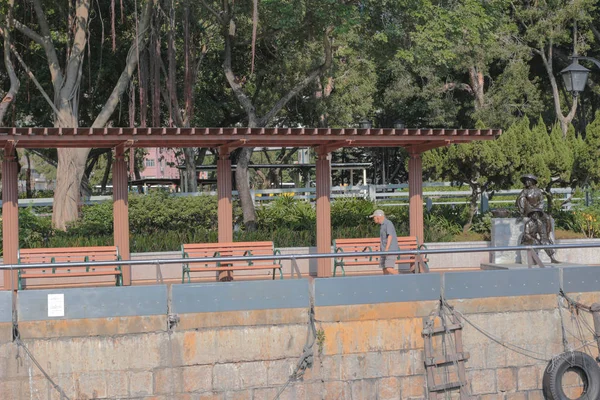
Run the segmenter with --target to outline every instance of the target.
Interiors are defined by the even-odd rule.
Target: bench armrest
[[[371,252],[373,251],[371,247],[372,246],[367,246],[361,251],[363,252],[367,251]],[[369,261],[372,261],[372,256],[369,256]]]
[[[246,250],[243,254],[243,256],[252,256],[252,250]],[[248,260],[248,265],[250,266],[254,265],[252,261],[253,260]]]
[[[281,255],[281,251],[279,249],[275,249],[273,253],[273,255]],[[276,263],[277,264],[281,265],[282,261],[281,259],[277,259],[279,260],[274,260]]]

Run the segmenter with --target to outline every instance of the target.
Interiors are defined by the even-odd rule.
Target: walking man
[[[380,251],[398,251],[399,249],[397,236],[395,228],[391,221],[388,220],[382,210],[377,210],[369,217],[372,217],[375,223],[380,224]],[[389,256],[380,256],[380,266],[382,269],[384,275],[392,274],[393,275],[398,274],[395,268],[395,263],[397,256],[389,255]]]

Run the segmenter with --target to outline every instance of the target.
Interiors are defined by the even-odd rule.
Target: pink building
[[[147,178],[180,178],[179,173],[176,167],[178,164],[177,158],[173,149],[161,148],[150,148],[145,150],[149,153],[144,157],[144,168],[140,173],[142,179]]]

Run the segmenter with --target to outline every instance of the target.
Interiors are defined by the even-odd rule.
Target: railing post
[[[368,197],[371,202],[376,202],[376,189],[375,185],[371,184],[370,184],[366,187],[368,187]]]

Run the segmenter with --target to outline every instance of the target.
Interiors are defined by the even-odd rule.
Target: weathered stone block
[[[154,394],[171,394],[178,393],[182,392],[183,385],[183,378],[182,369],[178,368],[162,368],[153,370],[154,388]]]
[[[356,380],[351,382],[352,399],[366,399],[373,398],[377,391],[377,380],[373,379],[364,379],[362,380]]]
[[[256,388],[258,389],[254,389],[252,399],[255,400],[273,400],[277,394],[279,389],[275,388]]]
[[[224,395],[223,393],[211,392],[209,393],[203,393],[198,395],[197,399],[200,400],[224,400]]]
[[[527,393],[525,392],[517,392],[513,393],[506,393],[506,400],[527,400]]]
[[[285,359],[281,360],[268,361],[266,362],[267,370],[267,382],[269,386],[279,385],[283,385],[289,378],[293,371],[296,364],[293,359]]]
[[[397,377],[388,377],[387,378],[383,378],[378,381],[378,400],[400,400],[400,383]]]
[[[528,400],[545,400],[542,390],[535,390],[533,391],[529,391],[527,392],[528,398]]]
[[[102,398],[107,396],[107,384],[104,372],[90,372],[86,373],[75,375],[75,390],[77,395],[76,398]]]
[[[129,394],[129,388],[128,375],[126,371],[108,371],[105,376],[106,376],[107,395],[110,399],[112,397],[116,398],[125,397]]]
[[[267,378],[267,365],[262,361],[257,362],[241,363],[240,362],[238,371],[239,373],[241,387],[244,389],[250,388],[257,387],[267,386],[268,379]]]
[[[202,392],[212,390],[212,366],[207,365],[205,366],[195,366],[185,367],[182,369],[183,389],[184,392],[195,392],[199,391]]]
[[[320,371],[321,369],[321,376],[324,381],[342,380],[342,364],[343,356],[339,355],[335,355],[333,356],[321,356],[322,361]]]
[[[351,388],[350,383],[341,381],[332,381],[324,383],[324,387],[323,400],[351,400],[352,391]]]
[[[407,351],[395,351],[383,353],[386,361],[388,375],[398,377],[412,375],[415,370],[417,370],[417,365],[418,361],[414,358],[422,351],[414,351],[411,350]],[[423,364],[422,359],[420,364]]]
[[[515,368],[501,368],[496,370],[497,383],[497,387],[498,391],[503,392],[511,392],[516,390],[517,386],[517,376]]]
[[[473,370],[469,371],[467,375],[469,380],[471,383],[472,393],[476,395],[483,394],[496,393],[496,377],[495,370],[491,369],[485,370]]]
[[[239,366],[236,364],[229,363],[225,364],[216,364],[213,368],[213,390],[218,391],[230,391],[237,390],[241,389],[241,383],[239,375]]]
[[[229,391],[224,393],[224,399],[227,400],[245,400],[252,399],[253,394],[251,389],[247,390],[235,391]]]
[[[151,372],[145,371],[139,372],[130,372],[128,377],[129,379],[129,387],[131,397],[136,397],[153,394],[153,377]]]
[[[517,373],[518,375],[518,385],[517,387],[519,391],[522,391],[541,388],[541,382],[538,381],[539,369],[535,366],[519,368]]]
[[[401,377],[399,380],[401,389],[402,399],[406,399],[411,397],[415,397],[424,396],[426,392],[425,385],[425,381],[424,376],[420,375],[419,376]]]

